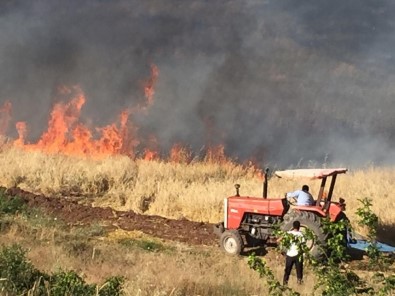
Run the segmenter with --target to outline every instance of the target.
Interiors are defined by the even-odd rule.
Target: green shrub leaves
[[[61,270],[51,275],[48,275],[37,270],[26,258],[26,250],[22,249],[19,245],[15,244],[11,246],[3,246],[0,252],[0,293],[9,293],[12,295],[30,295],[45,296],[49,295],[54,296],[108,296],[116,296],[123,295],[123,289],[124,277],[109,277],[103,284],[99,286],[95,284],[88,284],[75,271],[65,271]]]

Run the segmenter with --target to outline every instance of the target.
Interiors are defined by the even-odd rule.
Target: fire
[[[137,129],[130,120],[130,116],[133,112],[137,112],[145,109],[153,104],[154,89],[159,73],[158,69],[155,65],[151,65],[151,76],[146,83],[144,87],[144,93],[146,101],[144,106],[123,110],[120,114],[118,123],[114,123],[91,131],[87,126],[80,122],[81,109],[87,101],[84,93],[79,86],[67,87],[63,86],[57,90],[60,96],[69,98],[68,102],[62,101],[54,105],[49,119],[47,131],[43,133],[37,143],[26,143],[26,139],[28,128],[26,122],[17,122],[16,127],[18,134],[18,139],[14,141],[14,145],[21,147],[28,150],[39,150],[48,153],[60,153],[68,155],[81,156],[86,156],[97,158],[118,154],[123,154],[131,156],[135,155],[135,149],[140,143],[137,136]],[[11,110],[11,104],[6,103],[0,111],[0,129],[2,122],[8,122],[2,114]],[[146,153],[148,159],[155,159],[157,152],[151,151]]]
[[[224,145],[220,144],[221,145],[211,146],[207,149],[207,152],[204,159],[205,161],[214,163],[224,163],[228,161],[228,159],[225,154],[225,149]]]
[[[150,161],[158,158],[158,152],[148,149],[145,149],[144,152],[144,160],[146,160]]]
[[[154,135],[150,135],[148,139],[146,144],[147,148],[145,148],[144,153],[144,159],[147,160],[151,160],[158,159],[159,157],[158,149],[159,145],[157,139]]]
[[[147,105],[150,106],[153,104],[154,93],[155,93],[154,89],[159,73],[158,67],[155,65],[151,65],[151,76],[150,78],[145,85],[144,90],[145,96],[147,100]]]
[[[244,166],[251,170],[254,176],[255,177],[260,181],[264,181],[265,175],[266,174],[264,170],[258,167],[256,160],[252,159],[250,159],[244,163]]]
[[[48,153],[61,153],[69,155],[88,155],[93,157],[97,157],[102,155],[114,153],[114,144],[111,148],[104,146],[104,150],[100,144],[107,135],[104,131],[101,140],[94,140],[92,133],[86,126],[79,122],[81,110],[86,101],[84,93],[77,85],[71,88],[62,87],[59,91],[60,94],[67,94],[73,98],[67,103],[61,102],[54,105],[48,124],[48,129],[42,135],[36,144],[26,144],[25,142],[27,131],[27,124],[24,122],[18,122],[16,126],[19,138],[13,143],[28,150],[39,150]]]
[[[75,142],[71,142],[69,138],[69,133],[77,137],[79,129],[84,131],[85,127],[76,124],[79,118],[82,106],[85,104],[86,100],[82,90],[78,87],[72,87],[74,88],[64,90],[71,94],[75,92],[76,93],[73,99],[67,103],[59,103],[55,105],[52,111],[48,126],[48,130],[44,133],[36,145],[31,145],[31,147],[45,152],[54,153],[60,152],[68,154],[73,154],[73,146],[78,142],[84,139],[74,138]]]
[[[176,144],[171,148],[169,158],[170,161],[176,163],[190,163],[190,162],[192,159],[192,152],[181,144],[179,143],[177,144]]]
[[[41,136],[36,143],[28,143],[28,136],[29,127],[26,122],[16,122],[16,129],[19,137],[12,143],[16,146],[28,150],[36,150],[48,153],[58,153],[80,157],[101,158],[113,155],[126,155],[132,158],[139,157],[148,161],[161,159],[160,146],[155,135],[144,136],[139,134],[139,129],[132,121],[134,113],[141,113],[148,116],[148,108],[153,105],[156,83],[160,72],[155,64],[150,67],[150,76],[146,81],[142,89],[145,99],[144,104],[141,103],[121,111],[115,122],[103,127],[91,128],[83,123],[80,117],[82,109],[87,101],[84,91],[78,86],[68,87],[64,86],[58,87],[58,102],[53,107],[49,117],[47,130]],[[226,156],[224,144],[211,144],[219,140],[214,134],[218,135],[213,118],[203,120],[206,126],[207,136],[206,142],[208,148],[195,155],[191,149],[181,143],[173,145],[166,160],[175,163],[182,163],[189,164],[195,159],[206,162],[224,164],[234,162]],[[0,133],[5,133],[11,118],[12,107],[10,102],[5,102],[0,109]],[[259,179],[263,179],[265,174],[254,166],[254,171]],[[137,151],[143,151],[137,155]]]

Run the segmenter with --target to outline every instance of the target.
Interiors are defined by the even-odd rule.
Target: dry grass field
[[[267,288],[264,280],[259,278],[258,274],[247,266],[247,257],[226,257],[217,247],[191,246],[157,239],[138,232],[130,232],[118,231],[104,235],[98,225],[84,228],[66,228],[60,224],[39,217],[33,221],[16,218],[6,228],[2,220],[2,232],[0,236],[0,244],[9,245],[16,242],[29,250],[28,257],[35,266],[41,270],[50,273],[59,269],[68,270],[74,270],[89,283],[98,283],[113,275],[121,275],[126,277],[125,288],[125,295],[157,296],[174,295],[182,296],[191,295],[250,295],[267,295]],[[304,295],[310,295],[314,284],[314,275],[307,269],[305,273],[306,284],[297,287],[294,273],[290,281],[290,286]],[[283,276],[283,258],[272,250],[264,256],[279,279]]]
[[[14,148],[3,147],[0,156],[0,186],[10,187],[17,186],[25,190],[52,196],[79,196],[87,199],[96,206],[108,206],[121,210],[131,210],[141,213],[158,215],[176,219],[184,217],[193,221],[214,222],[221,221],[223,198],[235,194],[234,185],[238,182],[241,186],[240,195],[255,196],[262,196],[262,180],[259,176],[259,171],[252,166],[246,167],[230,161],[198,161],[187,164],[156,160],[148,161],[142,159],[132,160],[125,156],[115,156],[98,160],[85,159],[59,155],[50,155],[39,152],[27,152]],[[363,169],[351,170],[346,174],[338,177],[334,195],[335,199],[341,197],[345,198],[347,203],[347,214],[351,220],[355,220],[355,211],[359,204],[358,199],[368,197],[373,200],[373,210],[380,218],[383,225],[395,225],[395,214],[389,210],[395,208],[395,200],[393,193],[395,186],[395,168],[375,167],[368,167]],[[306,182],[310,187],[312,192],[316,197],[319,187],[319,181],[294,180],[290,181],[272,177],[269,181],[269,197],[283,197],[285,192],[300,188]]]
[[[139,159],[133,160],[124,156],[115,156],[98,160],[93,160],[23,151],[3,145],[0,154],[0,185],[7,187],[17,186],[28,191],[61,198],[69,195],[98,206],[108,206],[121,210],[131,210],[149,215],[158,215],[177,219],[185,217],[190,220],[208,222],[222,221],[222,208],[223,198],[234,194],[234,183],[241,184],[241,195],[262,196],[262,181],[257,170],[253,166],[247,167],[228,161],[223,162],[207,161],[192,162],[188,164],[157,160],[149,161]],[[49,219],[39,217],[34,221],[15,216],[9,224],[2,220],[1,244],[17,242],[29,249],[29,257],[36,266],[47,271],[63,268],[76,270],[90,282],[97,282],[111,275],[124,275],[128,279],[125,288],[127,295],[265,295],[266,288],[263,280],[247,266],[245,257],[232,258],[224,255],[218,248],[203,246],[190,246],[149,237],[141,233],[120,231],[109,233],[102,233],[100,225],[95,225],[81,229],[66,227]],[[392,210],[395,206],[395,199],[392,193],[394,188],[395,168],[371,167],[351,171],[339,177],[334,196],[346,198],[347,213],[351,221],[356,220],[355,210],[359,205],[358,198],[369,197],[373,200],[373,210],[379,217],[384,229],[379,233],[385,241],[395,242],[390,230],[394,231],[395,217]],[[301,181],[286,181],[273,177],[269,180],[269,197],[282,197],[285,192],[301,187]],[[283,258],[270,249],[265,256],[277,277],[281,279],[283,271]],[[311,295],[315,277],[307,268],[305,284],[301,287],[291,286],[304,295]],[[319,182],[309,181],[314,196],[318,193]],[[369,278],[370,274],[364,271],[363,276]],[[148,243],[152,248],[146,248],[144,243]],[[358,230],[355,221],[353,226]]]

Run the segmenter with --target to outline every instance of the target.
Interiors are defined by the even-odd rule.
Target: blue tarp
[[[365,240],[356,240],[356,242],[350,243],[347,245],[351,248],[357,249],[360,250],[365,251],[369,245],[369,243]],[[377,246],[381,252],[395,252],[395,247],[379,242],[377,242]]]

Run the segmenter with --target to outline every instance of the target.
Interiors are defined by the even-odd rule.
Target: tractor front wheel
[[[240,255],[243,249],[244,244],[241,236],[237,230],[225,230],[222,234],[220,238],[220,243],[221,247],[227,254],[232,255]]]

